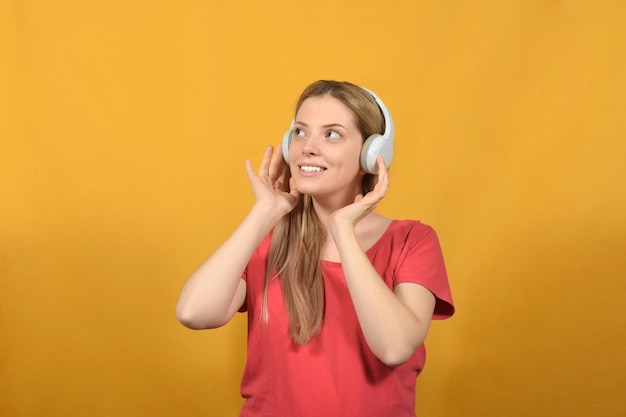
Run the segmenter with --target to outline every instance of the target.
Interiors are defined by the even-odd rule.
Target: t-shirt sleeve
[[[407,235],[405,243],[401,253],[394,279],[394,285],[407,282],[420,284],[432,292],[436,298],[436,304],[432,319],[445,319],[453,315],[455,311],[442,252],[437,234],[432,227],[416,222]]]

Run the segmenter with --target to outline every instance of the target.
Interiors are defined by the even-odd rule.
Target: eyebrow
[[[346,129],[346,127],[338,123],[332,123],[330,124],[322,125],[322,128],[332,128],[339,127],[345,129]],[[295,125],[301,125],[305,127],[309,127],[306,123],[296,120],[294,124]]]

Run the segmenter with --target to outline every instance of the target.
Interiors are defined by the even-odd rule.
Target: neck
[[[342,198],[338,198],[336,195],[331,198],[312,197],[313,205],[315,211],[322,224],[323,224],[327,232],[329,232],[329,221],[330,217],[335,211],[340,209],[354,202],[355,196],[349,196]]]

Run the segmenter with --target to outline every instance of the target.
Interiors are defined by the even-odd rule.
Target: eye
[[[301,128],[295,127],[293,131],[293,135],[296,136],[300,137],[304,136],[304,132]]]
[[[330,139],[339,139],[341,136],[338,132],[334,131],[330,131],[327,133],[327,137]]]

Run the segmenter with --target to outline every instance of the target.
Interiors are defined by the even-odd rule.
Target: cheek
[[[358,147],[360,148],[354,150],[351,154],[352,155],[349,161],[349,165],[351,169],[359,171],[361,171],[361,161],[360,163],[361,157],[361,147]]]
[[[292,162],[289,163],[289,168],[291,177],[294,177],[294,174],[298,172],[299,168],[294,162],[293,163],[293,158],[290,158],[290,162],[291,160]]]

